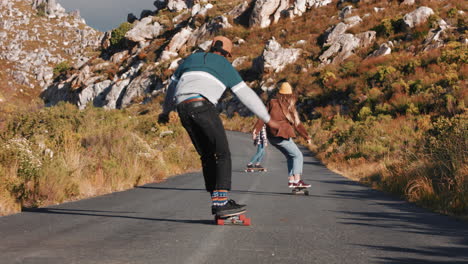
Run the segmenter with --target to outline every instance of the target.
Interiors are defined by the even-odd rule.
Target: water
[[[122,23],[126,21],[128,13],[132,13],[139,17],[142,10],[148,9],[149,10],[153,10],[157,9],[153,6],[154,0],[57,0],[68,12],[80,9],[81,17],[85,19],[87,24],[92,27],[101,31],[107,31],[117,27]]]

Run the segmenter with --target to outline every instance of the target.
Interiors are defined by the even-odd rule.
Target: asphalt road
[[[0,263],[10,264],[23,263],[39,264],[93,263],[106,264],[153,263],[311,263],[468,263],[468,225],[451,218],[429,212],[385,194],[370,189],[331,172],[304,150],[305,163],[303,179],[312,184],[310,196],[291,195],[287,185],[285,158],[273,147],[268,147],[264,163],[270,172],[249,174],[243,172],[244,166],[254,151],[249,135],[233,132],[229,136],[233,159],[233,185],[232,198],[249,206],[247,214],[252,220],[252,226],[215,226],[210,211],[210,197],[204,190],[201,172],[178,176],[159,184],[150,184],[126,191],[66,204],[31,210],[18,214],[0,218]]]

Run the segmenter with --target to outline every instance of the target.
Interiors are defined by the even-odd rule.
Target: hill
[[[132,128],[146,140],[163,139],[150,131],[166,131],[155,123],[155,117],[160,111],[159,102],[168,83],[168,79],[182,58],[198,49],[208,49],[212,36],[220,34],[230,37],[234,42],[233,63],[250,86],[260,94],[274,92],[276,82],[284,78],[292,83],[299,97],[298,109],[314,140],[312,148],[326,165],[347,176],[441,212],[460,215],[466,214],[468,209],[467,123],[467,41],[466,4],[462,1],[432,1],[428,0],[382,1],[311,0],[305,1],[178,1],[155,1],[155,11],[146,12],[139,20],[129,15],[129,21],[105,35],[101,52],[79,67],[67,68],[40,95],[48,106],[64,107],[61,102],[65,101],[87,111],[70,114],[95,116],[96,107],[120,109],[136,123]],[[248,131],[254,121],[250,113],[228,92],[219,108],[228,117],[225,121],[227,128]],[[39,132],[31,132],[29,127],[18,125],[18,118],[8,122],[16,130],[3,137],[6,142],[21,135],[32,141],[52,137]],[[85,157],[91,134],[84,136],[76,131],[77,148]],[[44,117],[37,116],[31,123],[40,122]]]

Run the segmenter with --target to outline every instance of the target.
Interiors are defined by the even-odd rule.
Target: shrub
[[[125,23],[120,24],[118,28],[114,29],[111,34],[111,37],[110,42],[112,47],[122,48],[125,44],[125,34],[134,27],[133,26],[133,25],[128,22],[123,22]]]
[[[368,116],[372,115],[372,110],[368,107],[363,107],[359,112],[358,116],[358,120],[365,120]]]
[[[389,78],[389,76],[398,71],[392,66],[379,66],[377,67],[377,71],[372,77],[372,79],[378,83],[382,83]]]
[[[37,6],[37,15],[41,17],[45,17],[47,16],[46,3],[42,3]]]
[[[54,76],[58,76],[66,72],[71,69],[70,63],[67,61],[63,61],[55,66],[53,70]]]

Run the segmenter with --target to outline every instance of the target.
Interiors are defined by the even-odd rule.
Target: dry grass
[[[64,104],[56,107],[16,114],[7,120],[7,126],[2,132],[2,149],[0,157],[0,215],[17,212],[23,207],[35,207],[75,200],[127,189],[143,184],[162,180],[169,176],[199,169],[200,165],[195,151],[191,145],[190,140],[175,116],[168,126],[160,126],[156,123],[158,111],[151,105],[148,114],[141,115],[142,110],[138,107],[129,109],[125,111],[96,109],[91,108],[80,112],[76,107]],[[22,144],[11,144],[19,140]]]

